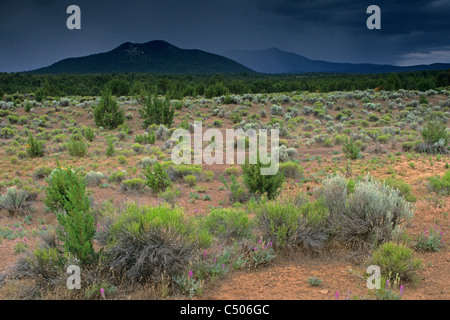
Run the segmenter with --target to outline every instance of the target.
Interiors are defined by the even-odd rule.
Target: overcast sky
[[[109,51],[125,42],[143,43],[153,40],[165,40],[178,47],[189,49],[194,48],[220,54],[233,49],[253,50],[275,47],[313,59],[337,62],[374,63],[401,65],[428,64],[437,62],[450,63],[450,0],[373,0],[369,1],[299,0],[109,0],[18,0],[10,1],[0,0],[0,72],[17,72],[47,66],[62,59]],[[378,5],[381,9],[381,30],[367,30],[367,7],[372,4]],[[68,5],[78,5],[81,9],[81,30],[67,30],[66,21],[69,16],[66,12]]]

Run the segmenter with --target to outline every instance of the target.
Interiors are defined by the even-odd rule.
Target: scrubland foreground
[[[227,95],[210,99],[198,98],[167,100],[162,96],[114,97],[107,91],[100,97],[47,98],[38,103],[30,95],[5,95],[0,107],[0,299],[13,299],[337,299],[449,299],[449,254],[447,242],[450,185],[449,146],[450,90],[440,89],[424,91],[367,91]],[[257,173],[262,163],[238,165],[174,165],[171,160],[171,152],[176,143],[170,140],[172,131],[181,127],[193,133],[195,121],[201,121],[204,128],[231,129],[280,129],[280,171],[276,175],[264,177]],[[366,285],[369,265],[380,266],[381,289],[369,290]],[[80,289],[68,289],[69,266],[80,267]],[[205,147],[215,142],[205,141]]]

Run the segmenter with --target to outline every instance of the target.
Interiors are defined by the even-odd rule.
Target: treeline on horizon
[[[391,91],[400,89],[425,91],[431,89],[450,86],[450,70],[442,71],[424,71],[382,74],[353,75],[345,74],[301,74],[271,75],[244,73],[234,74],[196,75],[162,75],[133,73],[117,74],[113,73],[109,74],[71,75],[64,74],[58,75],[43,75],[23,73],[0,73],[0,96],[17,93],[33,95],[38,101],[48,97],[81,96],[100,96],[104,88],[109,88],[114,96],[138,96],[147,91],[152,91],[164,95],[170,99],[181,99],[188,96],[195,97],[200,95],[209,98],[230,94],[291,92],[296,91],[324,92],[375,89]]]

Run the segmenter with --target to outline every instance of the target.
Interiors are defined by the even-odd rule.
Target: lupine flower
[[[336,301],[337,300],[339,300],[339,294],[338,290],[335,294]]]
[[[403,295],[404,291],[404,287],[402,284],[400,287],[400,295]]]
[[[188,276],[189,280],[193,275],[193,271],[189,271]]]
[[[390,284],[389,280],[386,280],[386,287],[385,285],[386,290],[389,290]]]
[[[106,299],[105,295],[105,291],[102,287],[100,290],[102,298],[105,299]]]
[[[225,268],[225,264],[223,264],[222,267],[223,270]]]

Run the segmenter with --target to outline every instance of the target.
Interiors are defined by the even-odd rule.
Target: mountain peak
[[[130,72],[145,73],[182,74],[190,73],[194,74],[203,73],[207,74],[216,73],[229,73],[252,72],[252,70],[228,58],[214,54],[199,50],[189,50],[181,49],[163,40],[155,40],[140,44],[136,43],[126,42],[111,51],[78,58],[65,59],[54,64],[48,67],[39,69],[31,72],[38,73],[76,73],[81,74],[104,73],[109,73],[113,72],[120,73]]]

